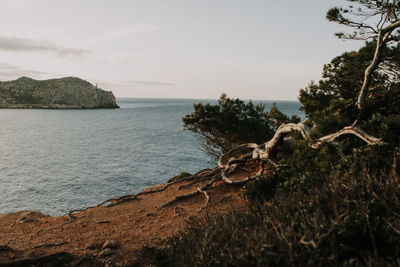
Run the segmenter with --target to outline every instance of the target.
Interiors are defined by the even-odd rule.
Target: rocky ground
[[[39,212],[27,211],[0,215],[0,266],[23,266],[29,264],[41,265],[43,263],[58,260],[66,262],[72,266],[91,266],[95,263],[102,265],[124,265],[128,263],[134,258],[135,250],[139,249],[144,245],[160,245],[167,238],[174,235],[183,230],[188,219],[193,216],[201,216],[225,213],[245,207],[246,203],[241,194],[242,187],[219,182],[207,190],[210,201],[206,205],[206,194],[200,194],[167,207],[160,209],[161,205],[180,195],[186,194],[196,190],[208,181],[204,181],[177,191],[178,186],[189,183],[185,181],[172,185],[163,191],[142,195],[133,200],[125,201],[110,207],[103,206],[95,207],[68,215],[55,217],[46,216]],[[256,173],[260,166],[253,166],[246,172],[240,169],[232,175],[233,179],[241,179],[252,173]],[[163,186],[159,185],[145,190],[153,190]]]

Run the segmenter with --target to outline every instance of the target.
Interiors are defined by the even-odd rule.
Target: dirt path
[[[219,182],[207,190],[211,201],[205,206],[205,195],[201,194],[168,207],[160,209],[159,207],[177,196],[192,192],[208,182],[205,181],[178,191],[177,187],[188,182],[178,183],[169,187],[165,191],[140,196],[135,200],[131,200],[112,207],[96,207],[74,214],[75,219],[67,216],[49,217],[38,212],[28,211],[23,211],[11,214],[0,214],[0,263],[8,263],[28,257],[36,257],[48,255],[60,252],[67,252],[81,257],[88,253],[103,262],[126,263],[132,255],[133,251],[145,245],[155,245],[159,244],[168,237],[176,234],[184,229],[186,221],[192,216],[203,216],[207,213],[211,214],[224,213],[242,208],[246,205],[245,201],[241,196],[241,187],[229,185]],[[241,179],[250,173],[239,171],[233,175],[233,179]],[[257,172],[258,166],[252,167],[251,173]],[[159,185],[146,189],[151,190],[163,185]]]

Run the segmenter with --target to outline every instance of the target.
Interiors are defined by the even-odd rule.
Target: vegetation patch
[[[366,40],[365,45],[357,51],[347,52],[335,58],[323,67],[323,78],[300,90],[299,100],[308,120],[299,123],[298,118],[284,116],[275,106],[268,113],[262,105],[256,105],[222,95],[217,105],[197,104],[194,111],[183,119],[185,128],[194,132],[202,138],[202,146],[212,157],[217,158],[223,181],[229,184],[245,184],[244,193],[250,204],[247,211],[188,221],[188,228],[176,237],[170,239],[165,246],[156,249],[163,254],[162,261],[154,259],[153,264],[175,266],[357,266],[391,266],[400,264],[400,173],[398,168],[400,161],[400,5],[399,1],[376,1],[348,0],[348,6],[331,8],[327,14],[327,19],[348,27],[349,31],[337,34],[338,38]],[[260,164],[263,170],[256,175],[239,181],[232,181],[228,176],[236,171],[245,172],[249,162]]]

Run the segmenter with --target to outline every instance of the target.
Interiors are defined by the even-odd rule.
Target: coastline
[[[72,214],[53,217],[34,211],[22,211],[6,214],[0,214],[0,266],[14,264],[29,259],[45,258],[54,255],[71,256],[71,262],[84,259],[101,265],[112,262],[119,265],[127,264],[135,258],[135,252],[144,246],[156,246],[162,244],[167,238],[175,235],[184,230],[187,222],[191,218],[209,216],[226,213],[235,210],[240,210],[246,206],[246,202],[241,196],[242,187],[232,186],[219,182],[208,190],[211,201],[205,206],[205,197],[201,194],[165,208],[159,208],[162,204],[180,195],[189,193],[199,187],[205,185],[208,181],[203,181],[181,190],[177,190],[179,186],[184,185],[188,181],[181,181],[172,185],[163,191],[143,195],[115,205],[93,207]],[[161,188],[164,184],[147,187],[144,192]],[[238,180],[243,175],[238,174]],[[114,245],[109,245],[110,241]]]
[[[68,110],[77,109],[117,109],[121,108],[117,105],[115,106],[105,107],[87,107],[75,105],[56,104],[50,105],[30,104],[9,104],[5,105],[0,105],[0,109],[62,109]]]

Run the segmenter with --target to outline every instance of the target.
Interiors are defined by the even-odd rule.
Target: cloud
[[[152,87],[156,88],[159,87],[174,86],[177,84],[172,83],[156,81],[135,81],[115,82],[116,83],[103,81],[98,81],[99,86],[104,89],[110,90],[119,89],[129,90],[134,89],[134,90],[139,88],[138,87]],[[150,88],[148,89],[151,90]]]
[[[16,37],[12,37],[0,36],[0,50],[12,52],[52,52],[57,54],[61,56],[70,56],[68,55],[80,56],[88,52],[88,50],[73,48],[64,47],[48,41],[31,39]]]
[[[153,86],[173,86],[176,84],[167,82],[153,81],[128,81],[125,83],[132,85],[136,85]]]
[[[48,73],[32,70],[25,69],[20,67],[9,64],[8,63],[0,62],[0,80],[12,80],[18,78],[22,76],[26,76],[36,78],[40,78],[48,75]]]
[[[152,24],[135,24],[127,26],[113,28],[108,31],[103,33],[97,37],[91,38],[93,39],[100,42],[104,41],[108,41],[117,40],[122,38],[131,37],[146,33],[156,32],[160,30],[161,28],[160,26]]]
[[[132,87],[136,85],[153,87],[168,86],[174,86],[177,84],[167,82],[153,81],[128,81],[112,83],[103,81],[98,82],[103,86],[108,87],[125,87],[123,88],[129,87],[127,88]]]

